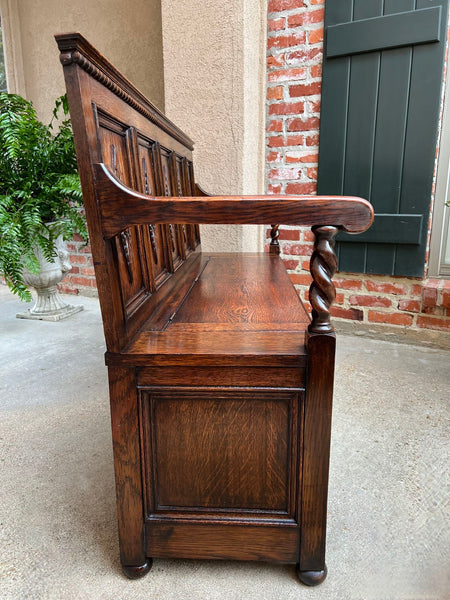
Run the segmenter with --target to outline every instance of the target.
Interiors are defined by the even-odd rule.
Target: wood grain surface
[[[293,286],[280,259],[271,255],[235,253],[212,255],[188,297],[174,316],[171,325],[205,323],[229,325],[250,324],[257,328],[272,322],[276,330],[279,324],[308,324],[309,320]]]
[[[258,510],[288,512],[291,450],[289,440],[289,426],[290,404],[295,398],[295,392],[267,391],[242,392],[238,390],[221,393],[216,388],[209,390],[184,391],[174,389],[150,393],[152,416],[152,436],[154,444],[152,462],[158,475],[154,485],[156,510],[167,508]]]
[[[214,559],[230,560],[231,559],[295,563],[298,559],[299,531],[298,525],[293,524],[282,526],[269,524],[262,526],[258,526],[247,523],[237,524],[233,523],[223,524],[195,523],[171,521],[154,519],[146,525],[147,539],[147,553],[166,558]]]

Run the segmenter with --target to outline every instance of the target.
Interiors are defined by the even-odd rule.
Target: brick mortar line
[[[284,9],[280,11],[268,12],[267,16],[268,20],[275,20],[283,18],[290,16],[296,16],[300,14],[309,14],[313,12],[320,11],[324,12],[324,4],[320,4],[316,5],[310,5],[296,8]]]
[[[286,35],[291,35],[297,33],[307,33],[311,31],[316,31],[323,28],[323,22],[316,22],[314,23],[306,23],[305,25],[295,26],[290,26],[286,25],[286,27],[282,29],[273,30],[267,31],[267,39],[273,39],[278,37],[282,37]],[[272,56],[282,51],[282,48],[271,47],[266,51],[274,53],[268,55]]]

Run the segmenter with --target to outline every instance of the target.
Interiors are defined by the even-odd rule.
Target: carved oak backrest
[[[195,186],[192,159],[192,141],[175,126],[78,33],[56,36],[63,64],[85,206],[108,350],[117,352],[129,341],[155,308],[154,293],[169,280],[178,269],[183,268],[189,257],[199,249],[200,238],[198,225],[144,225],[128,228],[110,240],[102,239],[100,217],[97,207],[96,186],[93,165],[102,161],[126,185],[138,191],[159,196],[195,196]]]

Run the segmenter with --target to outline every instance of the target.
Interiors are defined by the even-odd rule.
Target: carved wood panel
[[[158,288],[166,279],[170,274],[170,268],[171,264],[167,250],[167,243],[166,228],[162,225],[156,225],[150,224],[144,228],[143,234],[146,244],[147,254],[153,283],[155,288]],[[157,171],[156,167],[158,163],[157,150],[157,144],[147,139],[140,135],[137,136],[138,156],[138,166],[140,189],[143,193],[150,195],[157,195],[157,182],[156,184]]]
[[[141,227],[131,227],[120,233],[113,241],[117,260],[124,312],[126,317],[130,316],[145,300],[151,289]],[[129,187],[136,188],[135,172],[132,167],[133,149],[133,134],[132,129],[125,126],[105,113],[98,111],[97,116],[97,138],[101,153],[102,160],[120,180]]]
[[[165,196],[173,196],[175,188],[172,166],[173,152],[160,146],[159,148],[160,168],[160,189],[158,195]],[[167,237],[169,254],[171,261],[171,270],[174,271],[179,267],[185,257],[184,247],[181,240],[180,225],[168,224],[165,228]]]
[[[128,127],[117,118],[93,104],[96,125],[98,150],[101,159],[125,185],[147,194],[160,196],[183,195],[191,195],[193,187],[192,163],[183,156],[174,150],[160,145],[158,141],[149,137],[149,132],[144,134],[134,126]],[[122,232],[111,241],[117,266],[125,320],[129,318],[183,263],[199,244],[198,227],[190,225],[154,225],[150,223],[145,225],[129,228]]]
[[[184,195],[184,185],[182,169],[182,158],[174,154],[174,159],[172,163],[173,166],[176,194],[180,197]],[[182,224],[178,226],[179,228],[179,235],[182,251],[185,257],[186,257],[190,250],[189,245],[187,229],[187,224]]]
[[[175,172],[174,175],[176,184],[177,196],[187,196],[191,194],[186,179],[186,168],[185,170],[186,159],[175,154],[173,163]],[[180,225],[181,241],[186,257],[193,250],[195,250],[196,245],[192,225],[187,224]]]

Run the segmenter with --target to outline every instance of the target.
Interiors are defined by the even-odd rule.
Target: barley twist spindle
[[[312,228],[315,237],[314,250],[310,263],[310,269],[313,281],[310,287],[309,295],[312,308],[312,321],[307,330],[312,333],[323,333],[332,332],[334,329],[330,321],[330,308],[336,296],[336,292],[332,279],[337,267],[337,261],[334,249],[335,237],[339,229],[332,226],[317,226]]]

